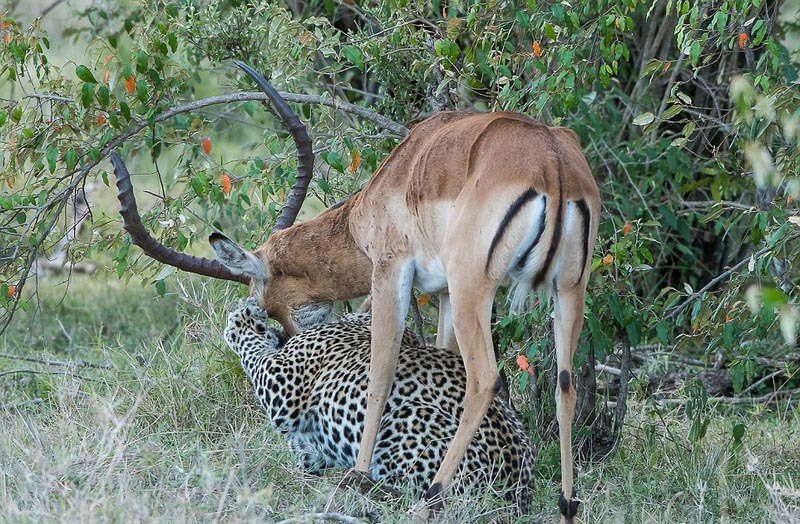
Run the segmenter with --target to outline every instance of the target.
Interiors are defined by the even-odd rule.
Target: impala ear
[[[248,277],[255,282],[265,282],[268,278],[268,268],[260,259],[225,236],[220,233],[214,232],[209,236],[209,242],[219,261],[234,273],[244,275]]]

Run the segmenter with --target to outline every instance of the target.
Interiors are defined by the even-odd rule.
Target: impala
[[[560,438],[562,489],[559,501],[562,522],[573,522],[578,503],[573,485],[571,430],[576,400],[571,364],[583,323],[585,293],[600,214],[600,193],[573,131],[544,125],[522,114],[446,112],[434,115],[415,126],[380,166],[363,190],[309,221],[291,226],[312,175],[313,155],[305,128],[277,93],[254,69],[236,62],[263,89],[289,129],[298,146],[298,178],[273,233],[265,244],[251,253],[217,232],[209,239],[220,262],[192,257],[160,246],[141,226],[124,163],[113,153],[126,229],[149,256],[187,271],[247,283],[260,304],[291,336],[299,332],[293,316],[302,306],[354,298],[372,293],[372,330],[367,413],[353,478],[368,475],[379,423],[392,385],[412,286],[440,298],[437,344],[461,353],[467,372],[467,389],[459,427],[416,515],[421,518],[442,505],[442,497],[501,383],[493,350],[490,324],[493,299],[500,284],[509,286],[513,311],[523,310],[532,291],[552,295],[558,374],[556,397]]]

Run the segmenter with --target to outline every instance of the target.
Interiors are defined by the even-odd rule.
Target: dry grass
[[[65,368],[0,358],[0,373],[22,368],[49,373],[0,375],[0,522],[276,522],[320,511],[379,518],[383,522],[409,522],[410,499],[391,507],[335,487],[342,472],[333,472],[321,478],[303,474],[281,436],[272,432],[253,400],[248,384],[222,340],[226,304],[235,299],[224,285],[196,286],[186,281],[185,297],[154,298],[154,291],[76,275],[73,292],[58,307],[48,306],[30,324],[30,317],[21,317],[0,343],[0,352],[62,360],[90,360],[111,363],[112,369],[81,368],[65,374]],[[581,464],[579,471],[583,522],[798,522],[800,511],[800,429],[796,409],[716,412],[706,439],[698,447],[687,442],[688,426],[677,408],[658,410],[641,402],[633,405],[619,453],[602,462]],[[534,505],[538,513],[517,522],[555,522],[556,467],[552,445],[541,445]],[[497,522],[504,517],[503,503],[489,494],[481,499],[451,500],[444,522]],[[741,450],[731,449],[731,427],[739,421],[747,425]],[[56,303],[63,294],[42,285],[43,300]],[[53,319],[57,316],[74,340],[70,346]]]

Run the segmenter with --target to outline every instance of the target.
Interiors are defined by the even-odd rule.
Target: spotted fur
[[[370,316],[365,314],[351,315],[337,322],[313,327],[286,341],[279,330],[267,326],[267,314],[251,299],[247,299],[230,313],[224,335],[226,342],[239,355],[242,365],[255,389],[256,395],[271,422],[286,435],[292,448],[300,452],[306,468],[315,471],[330,467],[351,469],[355,463],[365,417],[370,351]],[[403,338],[395,382],[382,418],[370,474],[374,480],[384,480],[390,487],[410,486],[417,497],[430,485],[457,428],[466,386],[466,375],[460,357],[447,350],[420,346],[407,330]],[[535,454],[524,427],[514,410],[504,400],[496,399],[475,436],[461,465],[455,486],[456,492],[492,484],[503,491],[523,513],[528,513]]]

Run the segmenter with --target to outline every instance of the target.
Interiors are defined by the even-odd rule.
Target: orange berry
[[[530,365],[528,358],[523,354],[519,354],[516,358],[516,362],[518,366],[521,370],[526,371],[531,375],[534,375],[534,371]]]
[[[541,56],[541,49],[540,44],[538,40],[534,40],[532,46],[532,51],[535,57],[538,58]]]
[[[104,74],[104,83],[108,84],[110,80],[110,70],[106,70]]]
[[[429,303],[430,297],[429,295],[425,294],[421,294],[418,299],[417,301],[418,307],[422,307]]]
[[[351,163],[348,169],[351,174],[356,174],[355,173],[358,168],[360,164],[360,153],[356,150],[351,151]]]
[[[223,174],[221,177],[221,184],[223,192],[225,196],[228,196],[231,190],[231,186],[232,186],[230,178],[227,174]]]
[[[203,138],[201,141],[201,145],[202,149],[206,155],[210,155],[211,151],[211,142],[209,138]]]
[[[7,294],[7,298],[10,299],[15,295],[16,291],[16,286],[14,285],[9,285],[8,287]]]
[[[101,125],[105,124],[106,120],[104,115],[100,114],[97,118],[97,122],[100,126]]]
[[[614,261],[614,256],[610,254],[606,254],[608,255],[604,256],[601,262],[601,265],[606,266],[612,264]]]
[[[793,195],[788,195],[786,201],[786,205],[787,207],[791,204],[793,199],[792,196]]]
[[[744,49],[748,41],[748,36],[746,32],[741,32],[738,37],[738,45],[740,50]]]
[[[135,78],[132,74],[124,83],[127,90],[129,94],[133,95],[135,92],[136,86],[136,82]]]
[[[11,33],[6,33],[3,39],[3,42],[6,43],[6,44],[10,42]]]
[[[628,222],[626,221],[623,227],[623,234],[625,235],[629,234],[632,230],[632,225]]]

